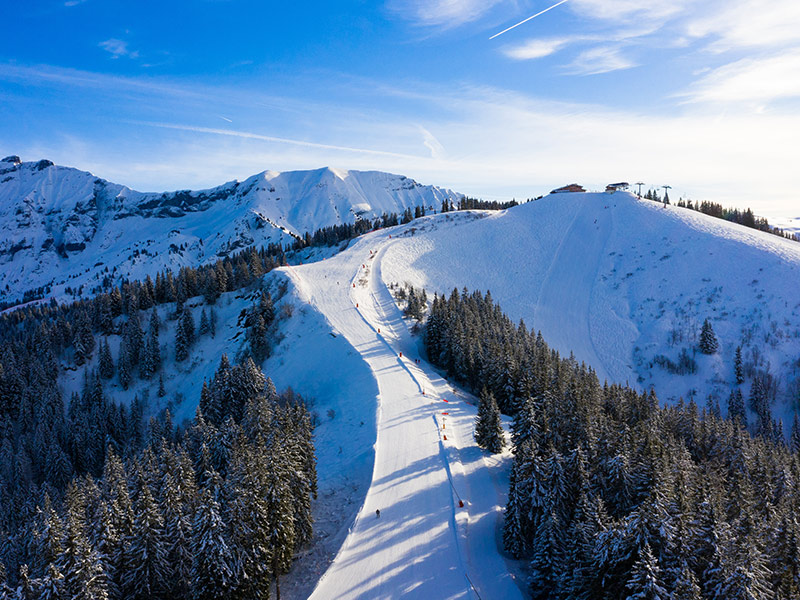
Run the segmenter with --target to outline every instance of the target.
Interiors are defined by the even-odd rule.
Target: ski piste
[[[386,249],[394,243],[389,230],[366,235],[344,253],[318,263],[286,268],[301,297],[321,311],[335,331],[343,335],[368,364],[378,384],[377,436],[372,481],[357,516],[339,552],[313,592],[312,599],[399,598],[520,598],[524,597],[499,550],[499,534],[506,491],[505,482],[501,481],[502,459],[486,455],[474,442],[473,433],[476,410],[425,362],[381,274],[381,261]]]

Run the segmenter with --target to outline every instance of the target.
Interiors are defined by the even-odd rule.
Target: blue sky
[[[800,217],[800,199],[794,178],[800,158],[800,4],[794,0],[674,0],[666,4],[633,0],[570,0],[494,39],[488,38],[555,3],[529,0],[401,0],[286,3],[237,0],[150,1],[82,0],[37,0],[5,4],[0,29],[0,152],[32,160],[45,157],[142,190],[207,187],[267,169],[282,170],[328,166],[392,171],[484,198],[530,197],[574,180],[594,188],[619,179],[673,185],[672,194],[756,208],[765,215]]]

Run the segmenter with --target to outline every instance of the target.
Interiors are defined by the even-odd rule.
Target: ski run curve
[[[410,334],[400,312],[381,277],[381,258],[394,241],[386,230],[363,237],[347,251],[325,261],[286,269],[301,297],[325,315],[335,333],[344,336],[366,361],[378,382],[377,436],[372,480],[362,506],[337,556],[310,597],[316,600],[368,598],[473,599],[524,597],[499,550],[502,509],[506,496],[506,484],[498,475],[499,459],[484,454],[472,439],[476,408],[458,398],[450,385],[420,358],[417,342]]]

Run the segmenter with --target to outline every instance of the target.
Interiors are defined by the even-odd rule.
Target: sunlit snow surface
[[[372,480],[360,509],[336,558],[316,588],[313,598],[470,597],[476,588],[483,597],[515,597],[519,593],[509,566],[500,558],[497,538],[508,460],[487,458],[475,447],[471,435],[474,410],[421,359],[419,342],[410,336],[385,285],[408,282],[432,292],[461,288],[491,290],[495,300],[514,318],[522,318],[558,350],[588,363],[604,378],[645,388],[653,385],[664,402],[693,394],[702,405],[708,394],[718,394],[723,402],[733,383],[733,352],[744,341],[746,362],[756,346],[781,382],[783,394],[798,375],[793,364],[800,352],[800,299],[796,296],[800,262],[800,245],[677,207],[669,207],[619,194],[561,194],[500,213],[460,212],[417,220],[406,226],[370,234],[330,260],[287,270],[300,298],[322,313],[338,339],[343,336],[364,360],[356,365],[351,355],[340,364],[361,382],[369,369],[378,387],[362,393],[360,384],[332,386],[351,407],[369,417],[377,410]],[[720,340],[720,354],[708,357],[697,353],[698,373],[676,377],[649,363],[657,353],[676,357],[682,347],[693,353],[701,323],[708,316]],[[788,415],[793,406],[784,402],[775,407],[779,415]]]
[[[452,191],[422,185],[401,175],[325,168],[307,171],[280,172],[264,171],[241,182],[233,181],[209,190],[156,193],[142,193],[95,177],[91,173],[53,165],[45,161],[20,163],[0,161],[0,295],[3,300],[19,300],[25,291],[51,285],[51,295],[63,299],[67,288],[80,289],[87,295],[108,276],[117,283],[121,278],[140,279],[166,268],[176,271],[181,267],[207,263],[252,245],[261,246],[270,242],[291,243],[295,237],[328,226],[380,217],[384,213],[402,213],[405,209],[420,206],[439,208],[444,198],[458,198]]]

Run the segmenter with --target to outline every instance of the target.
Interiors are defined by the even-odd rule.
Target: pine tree
[[[37,600],[68,600],[64,592],[64,577],[55,564],[51,563],[48,567],[47,573],[41,579],[38,593]]]
[[[186,495],[193,496],[193,470],[189,475],[192,480],[187,491],[182,489],[178,479],[169,472],[164,474],[161,492],[162,499],[161,508],[164,519],[164,538],[167,563],[170,571],[166,583],[166,597],[179,599],[190,598],[192,558],[191,550],[192,524],[188,503],[195,500],[191,497],[185,499]]]
[[[505,439],[501,423],[499,409],[493,395],[484,389],[480,397],[478,412],[475,422],[475,438],[478,445],[483,448],[494,454],[501,452],[505,444]]]
[[[659,566],[648,543],[646,543],[631,571],[631,576],[627,583],[626,588],[630,593],[625,600],[669,600],[670,597],[664,587]]]
[[[189,355],[189,342],[184,327],[184,319],[179,319],[176,329],[175,342],[175,360],[179,362],[185,361]]]
[[[747,415],[743,397],[741,391],[737,388],[731,392],[728,401],[728,418],[733,421],[738,422],[741,427],[747,428]]]
[[[290,567],[295,548],[296,540],[295,530],[293,524],[293,499],[288,483],[288,477],[284,470],[287,463],[280,449],[273,445],[271,449],[273,456],[269,457],[266,462],[267,468],[266,472],[267,486],[265,493],[268,518],[268,531],[270,532],[267,549],[272,558],[270,568],[276,589],[276,597],[280,599],[280,576],[288,572]]]
[[[220,514],[221,508],[210,489],[205,489],[200,497],[192,528],[192,550],[193,562],[191,572],[191,597],[200,600],[214,600],[228,598],[237,583],[235,575],[236,569],[234,553],[225,534],[225,525]],[[212,478],[218,476],[213,473]]]
[[[800,418],[796,411],[793,418],[793,421],[790,439],[790,446],[791,450],[795,453],[800,453]]]
[[[702,596],[701,591],[694,573],[684,560],[682,564],[681,569],[675,582],[672,594],[669,596],[670,600],[701,600]]]
[[[99,355],[99,363],[98,367],[100,376],[106,379],[111,379],[114,374],[114,365],[110,349],[107,338],[101,343]]]
[[[710,355],[715,354],[718,350],[718,342],[713,330],[713,328],[708,318],[706,318],[701,329],[699,348],[702,353]]]
[[[211,337],[215,339],[216,333],[216,327],[218,318],[216,310],[213,307],[210,312],[210,318],[209,316],[210,325],[210,329]]]
[[[67,524],[63,550],[58,561],[58,568],[64,575],[63,585],[66,596],[71,599],[90,600],[107,600],[108,596],[107,591],[106,578],[99,556],[91,547],[86,536],[85,511],[82,491],[73,484],[67,494]]]
[[[127,390],[132,380],[132,366],[128,344],[126,342],[124,337],[120,345],[119,354],[117,365],[118,369],[117,371],[119,380],[124,390]]]
[[[181,321],[183,328],[183,333],[186,339],[187,346],[191,347],[195,340],[195,325],[191,310],[185,309],[182,314]]]
[[[161,597],[165,589],[169,568],[166,558],[162,515],[152,496],[149,486],[140,471],[137,485],[138,493],[132,530],[125,540],[125,568],[122,581],[124,597],[129,598],[145,599]]]
[[[563,577],[565,570],[563,562],[562,525],[555,513],[549,512],[544,514],[538,523],[532,549],[533,556],[530,566],[530,588],[533,600],[545,600],[558,598],[560,594],[560,588],[564,581]]]
[[[210,331],[210,324],[207,312],[204,306],[201,312],[200,324],[199,325],[198,334],[201,336],[207,335]]]
[[[741,385],[744,381],[744,373],[742,359],[742,351],[741,346],[737,346],[735,353],[734,370],[735,380],[738,385]]]

